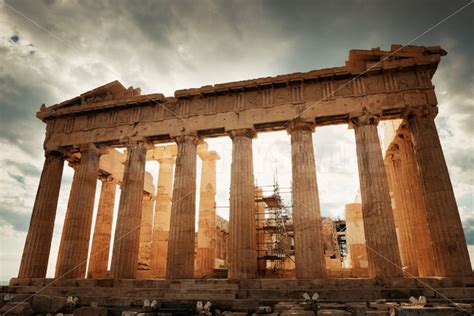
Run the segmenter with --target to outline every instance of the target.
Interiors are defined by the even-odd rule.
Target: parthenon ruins
[[[291,140],[292,197],[291,228],[289,272],[283,278],[301,280],[320,280],[321,287],[344,274],[347,279],[392,281],[418,277],[451,279],[473,282],[471,264],[455,197],[434,120],[438,112],[436,94],[431,80],[445,51],[439,47],[406,46],[392,45],[391,49],[351,50],[344,66],[333,68],[178,90],[170,98],[158,93],[142,95],[139,88],[127,88],[115,81],[49,107],[42,105],[36,116],[46,124],[45,160],[18,275],[12,282],[11,286],[46,278],[64,162],[68,162],[74,173],[56,266],[55,279],[58,283],[83,279],[117,282],[134,279],[153,282],[188,279],[222,279],[251,287],[249,280],[262,278],[258,245],[264,238],[255,214],[279,201],[264,197],[254,180],[252,140],[262,133],[286,130]],[[336,275],[328,257],[324,227],[332,237],[333,222],[322,222],[319,197],[312,135],[320,126],[345,124],[354,131],[360,184],[360,204],[347,200],[344,236],[352,265],[339,268],[348,273]],[[216,161],[221,159],[216,151],[209,150],[205,139],[215,137],[231,137],[232,153],[229,220],[216,215]],[[398,120],[386,151],[382,148],[377,130],[379,123]],[[150,160],[159,161],[159,175],[145,173],[145,163]],[[92,228],[97,179],[102,183],[95,224]],[[196,192],[197,157],[202,161],[200,192]],[[121,186],[117,219],[113,218],[116,186]],[[196,206],[196,193],[200,196],[200,204]],[[111,226],[116,221],[114,235]]]

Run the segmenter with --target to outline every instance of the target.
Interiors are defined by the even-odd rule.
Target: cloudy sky
[[[82,1],[66,0],[22,1],[0,0],[0,281],[16,275],[42,166],[44,125],[34,117],[41,104],[52,105],[114,80],[119,80],[126,86],[140,87],[143,94],[160,92],[171,96],[175,90],[211,84],[343,65],[350,49],[379,47],[389,50],[391,44],[440,45],[448,51],[434,77],[440,110],[436,120],[471,252],[474,248],[474,126],[473,66],[474,50],[472,38],[474,7],[469,0],[431,1],[333,1],[328,4],[318,1],[252,1],[212,0],[140,1]],[[358,180],[353,131],[344,126],[318,128],[314,136],[321,207],[324,216],[342,217],[344,204],[352,202],[357,194]],[[283,192],[288,192],[291,176],[289,137],[284,133],[260,134],[254,142],[255,175],[259,185],[271,185],[276,177]],[[209,141],[211,148],[217,150],[222,158],[218,165],[218,206],[228,206],[231,154],[231,141],[223,138]],[[48,275],[53,272],[72,175],[70,168],[65,166]],[[149,162],[146,169],[156,176],[158,164]],[[223,208],[218,210],[224,217],[227,211]]]

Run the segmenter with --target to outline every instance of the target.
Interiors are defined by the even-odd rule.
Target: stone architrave
[[[351,119],[355,134],[360,186],[364,227],[369,265],[369,277],[402,277],[402,269],[398,244],[392,209],[386,172],[384,166],[381,146],[377,131],[377,126],[379,118],[366,112],[360,116]]]
[[[406,116],[409,128],[412,133],[415,154],[423,191],[424,203],[426,208],[427,220],[431,234],[435,261],[436,276],[462,276],[473,275],[466,242],[458,209],[444,156],[434,120],[437,113],[437,108],[427,106],[408,109]]]
[[[117,181],[109,175],[104,175],[99,177],[102,183],[100,197],[94,231],[88,269],[88,278],[103,278],[107,276],[112,228],[114,207],[115,201],[116,185]]]
[[[64,164],[64,158],[61,153],[54,151],[52,152],[45,152],[45,160],[37,192],[23,253],[18,276],[20,278],[44,278],[46,275],[56,214]]]
[[[167,266],[166,279],[186,279],[193,278],[194,271],[195,231],[196,166],[197,152],[197,145],[200,140],[196,135],[178,136],[176,140],[178,148],[172,199],[172,205],[170,223],[170,230],[168,244]]]
[[[156,195],[152,243],[151,268],[151,272],[154,278],[165,278],[166,274],[166,267],[168,248],[168,241],[170,224],[172,191],[173,183],[173,170],[176,158],[172,157],[158,159],[159,165],[158,183]]]
[[[217,236],[215,200],[216,194],[216,160],[220,159],[219,155],[214,151],[204,151],[198,153],[202,161],[200,192],[200,200],[198,226],[197,243],[195,276],[203,278],[212,276],[214,268],[214,263],[216,256],[216,240]]]
[[[127,147],[127,159],[125,164],[125,168],[119,205],[118,215],[114,239],[111,271],[112,277],[116,279],[129,278],[135,278],[137,273],[138,263],[139,242],[141,221],[145,172],[146,152],[150,145],[144,142],[132,142]]]
[[[151,262],[151,253],[152,235],[153,215],[153,211],[154,197],[150,194],[144,191],[143,195],[142,210],[139,244],[138,267],[139,277],[145,278],[150,276]]]
[[[324,278],[326,271],[322,238],[322,231],[318,188],[316,174],[316,169],[313,146],[312,135],[314,131],[314,123],[296,120],[291,122],[288,128],[288,132],[291,136],[292,170],[292,190],[294,231],[295,253],[296,275],[297,279],[307,279]]]
[[[230,212],[228,246],[228,279],[251,279],[256,277],[257,273],[256,229],[255,212],[255,192],[253,168],[252,141],[256,134],[254,130],[249,129],[231,130],[230,135],[233,143],[232,152],[231,179],[230,198]]]
[[[71,187],[66,215],[62,233],[59,251],[56,268],[56,278],[83,278],[85,277],[91,229],[98,172],[100,152],[94,145],[88,145],[80,148],[81,156],[76,168]]]

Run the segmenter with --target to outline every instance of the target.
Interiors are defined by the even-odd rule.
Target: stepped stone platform
[[[319,294],[317,304],[322,308],[350,310],[351,306],[366,306],[382,301],[397,303],[407,303],[410,297],[426,296],[429,305],[435,308],[435,313],[425,315],[443,315],[438,306],[449,306],[453,313],[445,315],[469,315],[474,299],[474,277],[455,278],[383,279],[326,279],[306,280],[284,279],[250,279],[246,280],[200,279],[167,280],[107,279],[45,279],[13,278],[8,286],[0,286],[0,302],[29,302],[34,312],[51,313],[59,312],[65,305],[54,311],[54,306],[60,306],[69,296],[79,298],[74,307],[69,306],[72,312],[80,307],[97,305],[108,310],[108,315],[122,315],[122,311],[142,311],[145,300],[156,300],[158,304],[154,312],[146,315],[159,315],[167,312],[176,315],[193,314],[197,301],[211,301],[215,310],[252,313],[260,306],[269,306],[273,309],[280,304],[297,304],[303,302],[303,294],[307,293],[311,296],[315,293]],[[453,307],[455,303],[461,303],[467,313],[455,314],[459,310]],[[361,313],[348,315],[366,315]],[[424,315],[418,311],[416,315]]]

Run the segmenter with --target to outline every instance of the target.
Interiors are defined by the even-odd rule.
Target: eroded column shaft
[[[156,197],[153,233],[151,265],[152,275],[156,278],[164,278],[166,275],[166,267],[168,248],[168,242],[170,223],[173,180],[173,171],[175,160],[174,158],[166,158],[158,160],[159,166],[158,183]]]
[[[194,271],[195,231],[195,207],[196,185],[196,162],[198,138],[195,136],[183,136],[177,138],[178,149],[175,172],[170,223],[170,229],[168,245],[167,268],[166,278],[170,279],[193,278]]]
[[[138,262],[139,241],[141,220],[143,196],[145,171],[146,152],[147,144],[142,143],[138,143],[127,146],[127,160],[125,166],[122,188],[119,205],[117,223],[115,232],[111,272],[114,278],[135,278],[137,270]]]
[[[89,243],[90,237],[97,180],[99,163],[99,152],[94,148],[88,148],[81,151],[81,158],[73,178],[61,240],[59,253],[56,268],[56,278],[84,278],[85,276]]]
[[[64,160],[62,154],[55,152],[47,152],[46,155],[33,209],[20,267],[19,274],[19,278],[42,278],[46,277],[47,269],[51,246],[53,232],[62,177],[64,164]]]
[[[359,175],[365,236],[369,263],[369,277],[398,277],[402,276],[401,262],[389,191],[380,142],[377,132],[377,128],[378,118],[368,115],[364,115],[352,120],[355,132]]]
[[[153,205],[154,201],[152,195],[148,193],[144,193],[143,197],[142,208],[141,224],[139,242],[138,270],[148,273],[151,268],[151,252],[152,236],[153,214]],[[145,278],[149,274],[145,274],[140,276]]]
[[[434,120],[435,113],[434,109],[427,108],[408,115],[409,127],[412,133],[416,158],[423,190],[423,194],[427,215],[427,219],[432,239],[437,276],[463,276],[472,274],[472,270],[462,225],[447,167]]]
[[[312,134],[314,126],[312,124],[303,122],[292,122],[289,128],[289,132],[291,136],[292,170],[292,188],[293,210],[295,253],[296,277],[300,279],[306,279],[323,278],[325,274],[324,252],[322,242],[322,232],[319,199],[318,189],[316,175],[316,168],[313,147]]]
[[[252,139],[255,135],[252,130],[238,130],[230,132],[233,143],[232,154],[231,177],[230,200],[230,212],[228,246],[228,279],[240,279],[255,278],[257,270],[256,233],[255,208],[255,193],[253,167],[252,146]]]
[[[200,191],[199,219],[198,224],[196,263],[196,277],[209,277],[212,275],[214,268],[214,261],[216,257],[216,236],[217,232],[216,223],[216,211],[215,207],[216,185],[216,159],[220,159],[219,158],[216,152],[205,152],[199,154],[202,160],[202,165]]]
[[[107,276],[109,255],[113,218],[113,214],[115,201],[116,183],[114,179],[109,176],[105,176],[101,178],[102,184],[99,203],[97,213],[93,237],[90,256],[89,260],[88,275],[89,278],[102,278]]]

